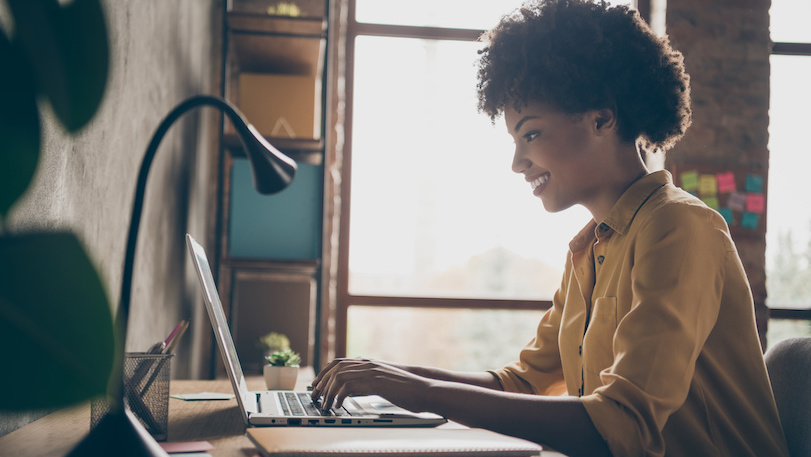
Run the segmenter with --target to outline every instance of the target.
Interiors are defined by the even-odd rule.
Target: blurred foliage
[[[56,118],[69,134],[74,134],[87,125],[96,113],[104,95],[109,71],[109,48],[106,21],[100,0],[75,0],[61,4],[56,0],[5,0],[11,17],[10,33],[0,27],[0,155],[0,347],[4,348],[4,375],[0,377],[0,410],[22,410],[59,407],[80,402],[105,393],[116,355],[115,338],[111,308],[99,274],[78,238],[73,233],[10,233],[5,224],[9,211],[31,186],[42,149],[40,107],[48,103]]]

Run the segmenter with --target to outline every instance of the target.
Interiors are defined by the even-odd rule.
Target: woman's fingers
[[[335,359],[326,366],[316,377],[312,384],[313,389],[311,395],[313,400],[317,400],[321,397],[325,395],[326,392],[330,391],[330,387],[334,385],[335,376],[356,363],[355,359]],[[326,409],[326,405],[322,406]]]

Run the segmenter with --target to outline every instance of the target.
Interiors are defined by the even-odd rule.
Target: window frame
[[[769,319],[800,320],[811,321],[811,303],[809,303],[807,308],[792,308],[785,305],[779,305],[769,304]],[[772,44],[771,55],[777,55],[798,56],[811,58],[811,43],[787,42],[775,42]],[[769,151],[770,155],[773,152]]]
[[[486,310],[546,310],[552,307],[552,300],[498,299],[476,298],[450,298],[440,297],[350,294],[349,289],[349,261],[352,153],[353,121],[353,96],[355,53],[355,39],[360,36],[368,36],[465,41],[476,41],[485,30],[475,29],[396,25],[358,22],[356,18],[356,0],[348,0],[347,4],[344,79],[345,102],[344,137],[342,160],[340,227],[338,247],[338,266],[336,280],[334,344],[336,357],[345,357],[347,348],[348,312],[350,306],[433,308],[469,309]],[[636,8],[647,21],[650,17],[650,0],[636,0]]]

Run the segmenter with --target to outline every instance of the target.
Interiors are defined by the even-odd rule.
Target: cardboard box
[[[266,137],[307,139],[321,139],[321,80],[317,74],[303,75],[241,73],[239,78],[240,108],[249,121]]]

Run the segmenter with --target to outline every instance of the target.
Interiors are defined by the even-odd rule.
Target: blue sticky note
[[[745,228],[754,230],[757,229],[759,218],[759,214],[749,212],[745,212],[742,216],[741,221],[741,225]]]
[[[170,397],[188,401],[199,401],[222,400],[229,400],[235,398],[234,394],[219,393],[209,392],[202,392],[200,393],[194,393],[182,394],[170,395]]]
[[[763,180],[762,176],[758,175],[748,174],[746,178],[745,188],[747,192],[759,193],[763,193]]]
[[[731,208],[727,207],[722,207],[718,209],[718,211],[726,221],[727,225],[731,226],[734,225],[734,220],[733,211]]]

